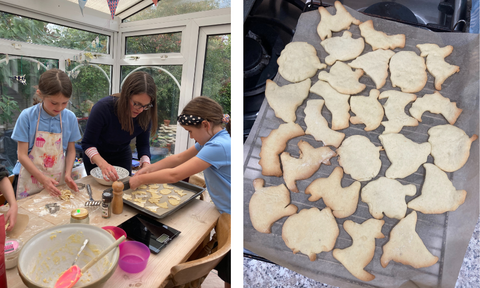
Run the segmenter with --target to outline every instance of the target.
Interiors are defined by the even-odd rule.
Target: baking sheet
[[[158,207],[158,206],[148,201],[152,195],[150,192],[148,192],[150,186],[154,184],[147,185],[146,184],[147,188],[143,189],[138,188],[135,191],[130,189],[124,190],[124,195],[123,202],[128,205],[149,215],[155,218],[159,219],[167,216],[171,214],[180,209],[190,201],[200,195],[205,189],[201,187],[182,181],[176,183],[170,184],[157,184],[159,187],[154,189],[162,196],[159,201],[161,203],[166,201],[169,204],[167,209]],[[140,194],[133,195],[131,194],[138,191],[146,191],[147,197],[142,198],[146,200],[144,208],[140,206],[133,200]],[[180,198],[181,203],[175,206],[169,203],[169,196],[173,196],[172,195]],[[162,195],[159,191],[163,189],[168,189],[172,191],[171,193],[166,195]],[[181,191],[187,195],[180,197],[179,194],[175,193],[174,190],[183,190]],[[146,208],[145,207],[157,207],[158,209],[154,212]],[[132,200],[125,199],[125,195],[129,195],[132,196]],[[172,187],[174,188],[167,188],[168,186]],[[167,187],[163,186],[167,185]]]
[[[265,100],[244,146],[244,242],[245,248],[278,264],[321,282],[342,287],[454,287],[463,261],[464,255],[479,215],[479,140],[473,142],[469,159],[463,167],[454,173],[447,173],[454,186],[467,191],[466,201],[456,211],[435,215],[429,215],[417,212],[418,218],[416,230],[430,252],[440,259],[434,266],[418,269],[391,261],[385,269],[380,266],[383,245],[388,242],[391,229],[399,220],[384,217],[385,223],[381,231],[386,237],[382,239],[376,239],[375,257],[364,269],[376,276],[375,280],[368,282],[360,281],[348,272],[339,261],[333,258],[331,251],[317,254],[317,261],[311,262],[305,254],[294,255],[281,238],[281,228],[287,217],[282,218],[273,225],[271,234],[258,233],[251,224],[248,208],[248,204],[254,191],[252,181],[257,178],[264,178],[267,186],[275,186],[284,183],[282,177],[261,176],[261,167],[258,163],[262,137],[267,136],[282,123]],[[460,72],[449,77],[442,86],[441,94],[457,104],[463,111],[455,124],[469,135],[478,134],[479,112],[479,35],[462,33],[437,33],[382,19],[367,16],[346,7],[353,16],[362,21],[372,19],[375,29],[391,34],[406,33],[406,47],[394,51],[415,51],[419,56],[420,52],[414,45],[424,43],[434,43],[440,46],[452,45],[455,51],[445,59],[448,63],[460,66]],[[303,41],[312,44],[316,49],[323,64],[327,55],[320,43],[320,38],[315,30],[321,18],[317,10],[301,14],[293,41]],[[292,203],[298,206],[299,210],[313,207],[324,208],[323,200],[309,202],[303,191],[314,179],[328,176],[338,164],[337,157],[331,160],[332,166],[323,165],[312,177],[296,182],[301,193],[290,193]],[[418,127],[404,127],[400,133],[418,143],[426,142],[428,138],[427,130],[435,125],[448,124],[443,116],[425,112]],[[352,244],[351,238],[341,226],[346,219],[361,223],[367,219],[372,218],[365,203],[360,200],[357,209],[351,217],[336,219],[340,229],[340,233],[334,248],[346,248]],[[366,136],[377,146],[381,146],[378,136],[384,131],[383,125],[371,132],[363,131],[364,125],[351,125],[348,129],[340,130],[347,136],[357,134]],[[417,172],[403,179],[397,179],[403,184],[414,184],[417,188],[417,194],[412,197],[406,197],[407,202],[420,195],[425,171],[422,165]],[[320,147],[323,143],[315,141],[312,136],[308,135],[289,140],[285,150],[298,158],[299,153],[297,144],[299,140],[306,140],[315,147]],[[297,121],[305,131],[304,110],[308,99],[322,99],[318,95],[310,93],[307,99],[296,111]],[[415,94],[419,97],[434,92],[434,78],[428,73],[428,82],[423,90]],[[374,83],[368,76],[364,75],[359,80],[368,86],[360,95],[367,96],[370,89],[375,88]],[[383,176],[390,163],[384,151],[380,151],[382,166],[377,178]],[[349,30],[353,34],[353,38],[360,38],[360,31],[357,25],[352,25]],[[347,173],[342,180],[342,187],[351,185],[354,181]],[[280,87],[289,83],[278,74],[274,80]],[[379,91],[400,90],[392,87],[389,77],[387,83]],[[331,113],[324,107],[321,113],[331,125]],[[364,53],[372,51],[370,44],[365,44]],[[318,72],[312,79],[312,85],[318,81]],[[333,15],[336,9],[329,7],[328,11]],[[340,37],[344,30],[332,35]],[[433,164],[433,158],[429,156],[427,162]],[[406,106],[406,112],[411,107],[411,103]],[[361,182],[363,187],[369,182]],[[407,215],[413,210],[408,209]]]

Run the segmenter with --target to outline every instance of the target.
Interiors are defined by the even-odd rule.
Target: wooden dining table
[[[150,255],[146,269],[141,272],[133,274],[125,272],[118,266],[113,274],[103,287],[113,287],[117,288],[128,287],[163,287],[172,267],[187,260],[194,252],[209,236],[217,221],[220,214],[212,203],[195,199],[176,212],[158,221],[182,232],[157,254]],[[70,213],[73,209],[82,207],[89,198],[85,188],[74,194],[74,199],[65,201],[51,196],[46,190],[18,201],[18,213],[28,215],[29,220],[25,230],[16,237],[25,243],[32,237],[41,231],[51,227],[70,223]],[[119,214],[114,214],[108,219],[102,217],[100,206],[86,207],[89,212],[90,224],[100,227],[107,226],[116,226],[140,212],[130,206],[124,205],[123,212]],[[102,191],[111,187],[101,185],[91,176],[87,176],[76,181],[77,183],[90,184],[94,200],[101,200]],[[7,282],[9,288],[27,287],[20,278],[17,268],[7,270]],[[54,202],[60,204],[60,210],[52,214],[44,206]],[[57,187],[61,190],[69,188],[65,185]]]

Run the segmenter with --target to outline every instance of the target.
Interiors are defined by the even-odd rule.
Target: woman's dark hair
[[[144,131],[148,130],[148,126],[151,122],[151,136],[155,135],[158,126],[157,119],[157,102],[156,104],[157,89],[152,76],[145,72],[137,71],[129,75],[122,86],[121,93],[112,96],[120,96],[116,104],[116,110],[118,118],[123,130],[133,134],[134,130],[133,123],[133,118],[131,117],[130,102],[132,96],[145,93],[150,97],[152,106],[151,108],[141,113],[137,116],[138,122]]]
[[[72,94],[72,84],[67,74],[61,70],[57,69],[50,69],[43,73],[40,77],[38,86],[38,90],[41,92],[42,96],[48,96],[55,95],[60,93],[66,97],[70,98]]]
[[[184,108],[181,114],[188,115],[192,115],[200,117],[207,121],[212,123],[214,126],[223,124],[223,109],[220,104],[208,97],[204,96],[200,96],[192,99]],[[231,136],[231,130],[230,120],[225,126],[226,129]],[[202,124],[200,123],[192,126],[197,128]]]

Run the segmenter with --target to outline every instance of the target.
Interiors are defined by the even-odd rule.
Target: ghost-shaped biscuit
[[[378,179],[370,182],[362,188],[361,197],[362,201],[368,204],[370,214],[377,219],[383,219],[383,212],[387,217],[392,218],[401,219],[405,217],[407,210],[407,205],[405,199],[406,196],[414,196],[416,193],[416,188],[414,184],[403,185],[396,180],[383,177],[379,177]]]
[[[329,65],[333,65],[337,60],[344,61],[354,59],[362,53],[364,49],[364,41],[362,37],[356,39],[352,38],[352,33],[346,30],[341,37],[332,37],[324,40],[320,43],[328,54],[325,59],[325,63]]]
[[[348,102],[351,95],[343,94],[338,92],[329,85],[326,81],[318,80],[310,89],[310,91],[324,98],[326,107],[332,114],[332,130],[340,130],[349,127],[350,113],[349,115],[350,106]]]
[[[357,69],[354,71],[346,64],[342,62],[338,61],[331,67],[329,72],[321,71],[318,76],[318,79],[326,81],[337,91],[343,94],[347,94],[351,95],[360,93],[362,91],[366,88],[365,84],[359,82],[358,80],[364,73],[362,69]]]
[[[384,115],[384,111],[382,106],[378,99],[380,91],[375,89],[371,89],[368,97],[366,96],[352,96],[350,99],[350,107],[355,116],[350,117],[350,122],[353,124],[365,124],[364,131],[370,131],[374,130],[379,127]]]
[[[344,249],[333,249],[333,257],[343,264],[348,271],[357,278],[363,281],[371,281],[376,277],[364,270],[364,269],[373,258],[375,250],[375,238],[382,238],[386,237],[382,234],[381,229],[384,223],[384,220],[369,219],[360,224],[356,223],[350,220],[346,220],[343,225],[346,232],[351,236],[353,241],[352,245]]]

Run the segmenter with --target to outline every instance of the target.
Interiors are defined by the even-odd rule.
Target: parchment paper
[[[281,234],[285,217],[278,221],[273,225],[271,234],[263,234],[256,231],[251,224],[248,208],[249,201],[254,191],[252,181],[257,178],[264,178],[267,186],[284,184],[283,177],[267,177],[261,175],[261,167],[258,163],[262,137],[268,136],[271,130],[283,123],[264,100],[261,110],[244,146],[244,242],[245,248],[267,259],[318,281],[341,287],[454,287],[458,276],[467,247],[479,215],[479,140],[475,141],[472,145],[470,156],[464,167],[448,175],[456,189],[463,189],[467,191],[466,202],[455,211],[436,215],[428,215],[418,212],[416,231],[432,254],[439,257],[439,261],[434,265],[426,268],[418,269],[391,261],[385,269],[380,266],[383,245],[388,242],[391,229],[399,220],[384,217],[385,223],[381,232],[387,237],[376,240],[375,258],[364,268],[377,277],[371,282],[362,282],[349,273],[332,255],[331,251],[317,254],[317,261],[311,262],[306,255],[299,253],[294,256],[282,239]],[[414,45],[425,43],[434,43],[440,46],[452,45],[454,49],[452,54],[445,59],[448,63],[460,66],[460,72],[449,77],[442,86],[441,94],[455,102],[463,111],[455,125],[463,130],[470,136],[479,133],[479,34],[437,33],[391,21],[367,16],[346,7],[353,16],[362,21],[372,19],[375,29],[391,34],[406,33],[406,47],[395,51],[414,51],[420,56],[420,52]],[[317,53],[323,64],[327,54],[320,44],[320,38],[315,30],[321,18],[317,10],[301,14],[293,41],[305,41],[317,48]],[[292,203],[298,206],[299,210],[313,207],[324,208],[323,200],[309,202],[304,190],[314,179],[327,177],[338,164],[337,157],[331,160],[332,166],[323,165],[311,178],[297,182],[300,193],[290,193]],[[442,116],[425,112],[418,127],[404,127],[400,133],[418,143],[427,141],[429,127],[448,123]],[[360,224],[371,217],[367,204],[359,200],[357,210],[352,216],[336,220],[341,231],[334,248],[346,248],[352,244],[351,238],[342,227],[343,222],[349,219]],[[381,146],[378,136],[384,131],[383,125],[371,132],[363,131],[364,125],[351,125],[348,129],[341,130],[347,137],[354,134],[367,136],[376,146]],[[425,171],[422,165],[417,172],[403,179],[397,179],[403,184],[413,183],[417,188],[417,194],[412,197],[406,197],[407,202],[420,195]],[[320,147],[323,143],[315,141],[311,135],[293,138],[287,144],[286,151],[298,157],[299,153],[297,144],[299,140],[306,140],[315,147]],[[318,95],[310,93],[307,100],[297,109],[297,123],[306,128],[304,121],[306,101],[310,99],[322,99]],[[428,82],[423,90],[415,94],[419,97],[434,92],[434,78],[428,72]],[[373,81],[365,75],[359,79],[368,86],[360,95],[365,96],[375,87]],[[390,163],[384,151],[381,151],[382,168],[377,178],[384,175]],[[349,186],[354,180],[347,174],[343,174],[342,187]],[[352,25],[349,30],[353,33],[353,38],[360,38],[360,31],[357,25]],[[390,78],[387,78],[387,83],[380,91],[400,90],[391,86]],[[290,83],[277,74],[274,81],[281,86]],[[324,107],[321,113],[331,125],[331,113]],[[372,51],[371,46],[366,43],[363,54]],[[312,79],[312,86],[318,79],[318,72]],[[335,8],[331,7],[327,10],[334,15]],[[429,156],[427,162],[433,164],[433,158]],[[341,36],[342,31],[332,36]],[[363,181],[362,188],[369,182]],[[412,106],[408,104],[406,111]],[[408,209],[407,215],[413,210]]]

